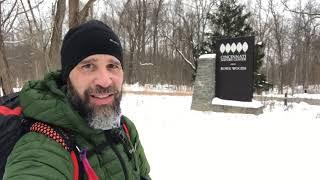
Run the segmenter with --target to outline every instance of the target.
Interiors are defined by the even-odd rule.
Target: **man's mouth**
[[[90,102],[96,105],[99,105],[112,104],[112,103],[114,99],[114,94],[112,93],[105,93],[101,94],[90,94]]]

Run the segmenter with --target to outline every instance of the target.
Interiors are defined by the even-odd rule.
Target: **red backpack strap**
[[[75,152],[75,146],[74,144],[69,137],[65,132],[58,128],[54,128],[47,124],[43,122],[36,121],[35,123],[34,121],[30,127],[30,132],[36,132],[44,135],[52,139],[58,143],[63,146],[63,148],[69,152],[71,157],[74,170],[73,174],[74,180],[79,180],[79,176],[80,172],[79,169],[79,165],[77,157],[77,155]]]
[[[18,93],[14,93],[3,97],[0,97],[0,115],[7,116],[11,116],[9,115],[16,116],[20,116],[22,113],[22,108],[20,106],[19,99],[19,95]]]
[[[11,115],[20,116],[22,113],[22,108],[20,107],[19,106],[12,109],[8,107],[4,106],[0,106],[0,115],[4,115],[7,116]]]
[[[79,169],[79,165],[77,157],[75,152],[73,151],[71,151],[70,154],[71,156],[74,169],[73,176],[74,174],[73,178],[74,176],[74,180],[79,180],[79,173],[80,173]]]
[[[129,139],[130,141],[131,139],[128,127],[127,126],[125,121],[122,121],[122,126],[125,132],[125,133]]]

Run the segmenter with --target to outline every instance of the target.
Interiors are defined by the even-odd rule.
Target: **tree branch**
[[[32,27],[29,17],[27,13],[25,13],[25,14],[29,27],[30,34],[33,34]],[[24,11],[26,12],[26,10],[24,4],[22,0],[20,0],[20,2]]]
[[[39,27],[35,18],[35,16],[33,12],[33,8],[32,8],[30,0],[27,0],[29,8],[30,8],[31,14],[32,15],[34,24],[38,32],[40,32],[40,31]],[[40,4],[45,0],[43,0],[38,4]]]
[[[180,55],[187,64],[195,71],[196,71],[196,70],[195,66],[191,63],[192,62],[188,60],[184,55],[178,48],[176,45],[176,43],[169,37],[163,33],[162,36],[166,38],[171,42],[172,42],[173,46],[174,44],[175,49]]]
[[[320,16],[320,13],[310,13],[303,11],[297,11],[289,8],[287,4],[282,0],[281,1],[281,3],[285,6],[286,10],[290,11],[291,12],[299,14],[303,14],[313,16],[319,16],[319,17],[315,17],[317,18],[320,18]]]
[[[20,13],[18,12],[17,12],[10,24],[9,26],[10,27],[3,30],[7,32],[5,33],[7,33],[11,30],[16,19]]]
[[[37,7],[45,1],[43,0],[36,5],[37,6],[30,7],[30,9],[22,11],[19,12],[18,9],[13,19],[10,23],[6,25],[3,23],[4,28],[3,30],[7,33],[11,31],[9,30],[11,30],[13,26],[15,21],[19,15],[24,14],[25,14],[33,9]],[[6,21],[10,19],[9,14],[8,16],[9,18],[7,19],[6,20]],[[17,2],[19,0],[15,1]],[[12,13],[13,12],[9,13],[12,14]],[[4,20],[3,22],[5,22]],[[23,7],[23,4],[22,5]]]
[[[11,16],[11,15],[13,11],[16,6],[18,0],[16,0],[13,5],[8,14],[7,13],[7,17],[3,20],[2,24],[3,24],[7,23],[5,22],[8,21]]]

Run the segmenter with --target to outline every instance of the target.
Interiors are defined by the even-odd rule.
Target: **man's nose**
[[[112,76],[106,69],[102,69],[98,71],[97,72],[95,76],[94,84],[96,85],[100,85],[102,87],[109,87],[112,83]]]

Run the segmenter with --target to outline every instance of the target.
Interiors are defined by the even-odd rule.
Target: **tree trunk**
[[[282,51],[283,47],[281,42],[282,36],[281,38],[280,33],[278,30],[276,33],[277,49],[277,53],[279,64],[280,62],[279,77],[280,82],[279,85],[279,90],[280,94],[283,94],[284,76],[284,72],[283,57],[283,53]]]
[[[142,42],[141,59],[144,60],[145,60],[145,56],[146,50],[145,51],[146,45],[146,36],[147,24],[146,20],[147,22],[147,9],[146,2],[147,4],[146,0],[143,0],[143,11],[142,26]]]
[[[3,18],[2,7],[0,2],[0,18],[1,16],[0,25],[0,68],[0,77],[1,83],[0,81],[2,88],[4,96],[13,92],[13,78],[12,78],[8,62],[6,54],[4,41],[3,32],[3,26],[4,26],[2,18]]]
[[[89,14],[89,10],[92,9],[93,3],[97,0],[89,0],[85,5],[81,11],[79,9],[79,0],[69,0],[69,28],[72,28],[81,24],[82,23],[84,23]]]
[[[133,37],[133,35],[131,35],[129,36],[130,46],[129,58],[128,67],[128,78],[129,84],[133,84],[135,79],[134,76],[134,59],[135,43]]]
[[[0,71],[0,76],[2,80],[1,85],[5,96],[6,95],[12,93],[13,93],[13,78],[12,78],[9,66],[6,55],[5,47],[3,37],[2,31],[0,29],[0,66],[4,68],[1,68]],[[0,27],[1,29],[1,25]]]
[[[154,14],[153,12],[154,17],[152,18],[154,18],[154,22],[153,37],[153,58],[157,58],[158,54],[158,31],[159,17],[159,13],[160,13],[163,1],[164,0],[159,0],[157,5],[154,9]]]
[[[49,57],[50,61],[49,66],[49,70],[51,71],[59,68],[60,61],[59,63],[60,57],[60,50],[62,35],[62,25],[65,14],[66,6],[66,0],[58,0],[57,4],[56,13],[54,18],[54,22],[51,40],[51,44],[49,52]]]
[[[79,0],[69,0],[69,28],[71,28],[77,26],[79,23]]]
[[[93,3],[97,0],[89,0],[85,5],[82,10],[78,13],[79,17],[78,16],[79,22],[79,24],[83,23],[87,20],[85,19],[89,16],[89,12],[90,8],[92,11],[93,6]]]

